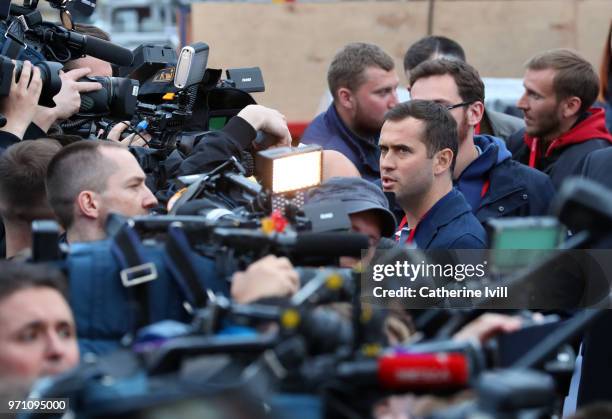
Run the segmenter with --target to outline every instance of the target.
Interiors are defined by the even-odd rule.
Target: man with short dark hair
[[[19,255],[26,257],[32,242],[32,232],[31,225],[32,221],[40,219],[55,219],[54,214],[48,203],[45,188],[45,178],[48,164],[53,157],[61,148],[60,144],[56,141],[47,139],[27,140],[11,146],[0,156],[0,212],[6,233],[6,258],[12,258]]]
[[[381,132],[380,147],[381,151],[380,166],[383,191],[394,193],[396,200],[406,214],[400,225],[400,242],[415,243],[420,249],[477,249],[486,247],[486,235],[482,226],[472,213],[470,207],[461,193],[453,188],[452,175],[457,153],[457,123],[445,107],[434,102],[418,100],[413,100],[398,105],[388,112]]]
[[[42,376],[58,374],[78,364],[79,356],[73,316],[66,300],[66,287],[65,280],[59,271],[46,267],[5,261],[0,263],[0,383],[12,382],[16,385],[21,384],[25,389],[36,379]]]
[[[420,39],[409,47],[404,56],[403,63],[405,72],[408,80],[410,79],[410,71],[423,62],[433,59],[438,59],[443,58],[451,60],[466,61],[465,53],[460,44],[448,37],[431,35]]]
[[[105,225],[109,213],[114,212],[129,217],[147,214],[157,203],[157,199],[145,184],[145,175],[134,156],[124,147],[113,142],[93,141],[82,141],[64,147],[49,163],[46,182],[48,199],[60,223],[66,230],[68,243],[99,240],[106,238]]]
[[[604,110],[591,107],[597,98],[599,87],[598,77],[591,64],[575,52],[565,49],[557,49],[541,53],[531,58],[527,63],[524,78],[525,92],[516,105],[523,111],[526,128],[513,135],[508,144],[514,158],[549,175],[555,187],[559,188],[565,178],[582,171],[586,156],[593,151],[607,147],[612,143],[612,137],[606,128]]]
[[[431,100],[441,104],[447,108],[458,124],[458,145],[457,162],[454,172],[455,186],[462,192],[479,221],[483,222],[491,218],[511,216],[534,216],[547,214],[549,205],[554,193],[554,189],[547,175],[511,159],[511,155],[502,139],[486,135],[474,135],[475,129],[482,119],[484,110],[484,85],[476,69],[462,61],[439,59],[426,61],[413,69],[410,82],[412,87],[411,94],[413,99]]]
[[[347,156],[358,169],[362,177],[371,181],[379,178],[379,169],[378,164],[379,152],[377,144],[385,113],[397,103],[396,89],[398,85],[398,78],[395,72],[393,59],[378,46],[364,43],[353,43],[346,46],[336,54],[329,68],[327,78],[333,101],[327,111],[317,116],[307,128],[302,137],[302,142],[306,144],[319,144],[325,149],[337,150]]]
[[[412,44],[407,51],[404,57],[404,70],[407,80],[410,81],[412,70],[425,61],[437,59],[445,59],[457,61],[466,62],[466,57],[463,48],[454,40],[441,36],[427,36]],[[506,140],[517,131],[524,127],[521,119],[485,108],[483,114],[481,121],[475,126],[475,133],[480,134],[491,135]],[[407,90],[411,90],[410,85]]]

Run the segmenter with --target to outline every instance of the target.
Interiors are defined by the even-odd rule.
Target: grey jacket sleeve
[[[503,139],[507,142],[509,137],[516,132],[525,127],[523,119],[500,112],[485,109],[485,117],[488,118],[489,123],[493,131],[493,135]]]

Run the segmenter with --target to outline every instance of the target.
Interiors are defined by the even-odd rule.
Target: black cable
[[[124,121],[119,121],[118,123],[126,125],[129,130],[134,134],[141,138],[145,143],[147,147],[150,147],[150,141],[144,138],[140,133],[136,131],[136,129],[131,123]],[[128,147],[132,146],[133,140],[134,142],[135,136],[128,142]]]

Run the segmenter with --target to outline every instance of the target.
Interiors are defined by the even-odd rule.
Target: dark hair
[[[421,121],[425,124],[422,135],[422,139],[426,147],[428,157],[432,158],[435,153],[447,148],[451,150],[453,154],[450,170],[451,174],[454,169],[458,147],[458,142],[457,123],[446,107],[435,102],[422,100],[411,100],[397,105],[385,114],[385,121],[399,122],[408,118],[414,118]]]
[[[423,38],[411,45],[405,54],[403,63],[404,67],[404,72],[410,71],[419,64],[430,59],[435,55],[442,55],[446,57],[451,57],[461,61],[466,61],[465,53],[462,47],[455,41],[446,37],[440,36],[428,36]]]
[[[126,150],[120,145],[114,142],[90,140],[92,141],[80,141],[66,146],[55,155],[49,164],[46,179],[46,185],[48,200],[60,223],[66,229],[70,227],[74,221],[74,202],[81,191],[89,190],[99,193],[105,191],[108,178],[116,169],[116,165],[111,161],[105,158],[100,152],[101,147]]]
[[[111,41],[110,36],[107,32],[94,25],[79,23],[74,23],[74,30],[84,35],[92,36],[106,41]]]
[[[56,290],[66,298],[68,294],[67,289],[67,283],[65,277],[57,268],[47,265],[41,265],[12,261],[0,261],[0,301],[21,290],[38,287],[48,287]]]
[[[410,84],[411,86],[419,79],[433,76],[450,75],[454,80],[462,101],[469,102],[479,101],[484,103],[485,95],[485,88],[478,72],[474,67],[465,62],[443,59],[427,60],[420,64],[410,72]]]
[[[62,148],[58,141],[47,139],[27,140],[8,147],[0,157],[0,212],[6,220],[19,220],[29,223],[34,220],[49,217],[51,210],[48,205],[45,187],[45,177],[49,163],[55,154]]]
[[[365,81],[365,70],[369,67],[377,67],[389,72],[394,69],[394,62],[392,58],[378,46],[372,44],[362,43],[350,43],[340,50],[334,57],[329,67],[327,77],[329,89],[334,99],[337,99],[337,90],[343,87],[355,92]]]
[[[599,82],[598,77],[593,67],[590,63],[575,52],[568,49],[555,49],[540,53],[530,59],[526,64],[526,68],[530,70],[541,70],[552,69],[556,71],[553,80],[553,89],[558,100],[560,100],[570,97],[575,96],[581,99],[582,105],[579,111],[581,113],[589,109],[595,101],[599,92]]]

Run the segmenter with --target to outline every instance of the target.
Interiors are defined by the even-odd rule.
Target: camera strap
[[[118,260],[121,267],[120,276],[122,284],[128,291],[128,295],[132,303],[136,330],[150,323],[149,296],[147,283],[158,278],[157,269],[153,262],[145,263],[141,250],[142,245],[136,231],[126,223],[115,235],[111,249],[113,254]]]
[[[164,258],[168,267],[181,290],[191,304],[198,308],[206,307],[207,297],[202,284],[198,279],[197,271],[194,260],[190,256],[192,251],[187,237],[183,229],[177,225],[170,225],[165,245]]]

